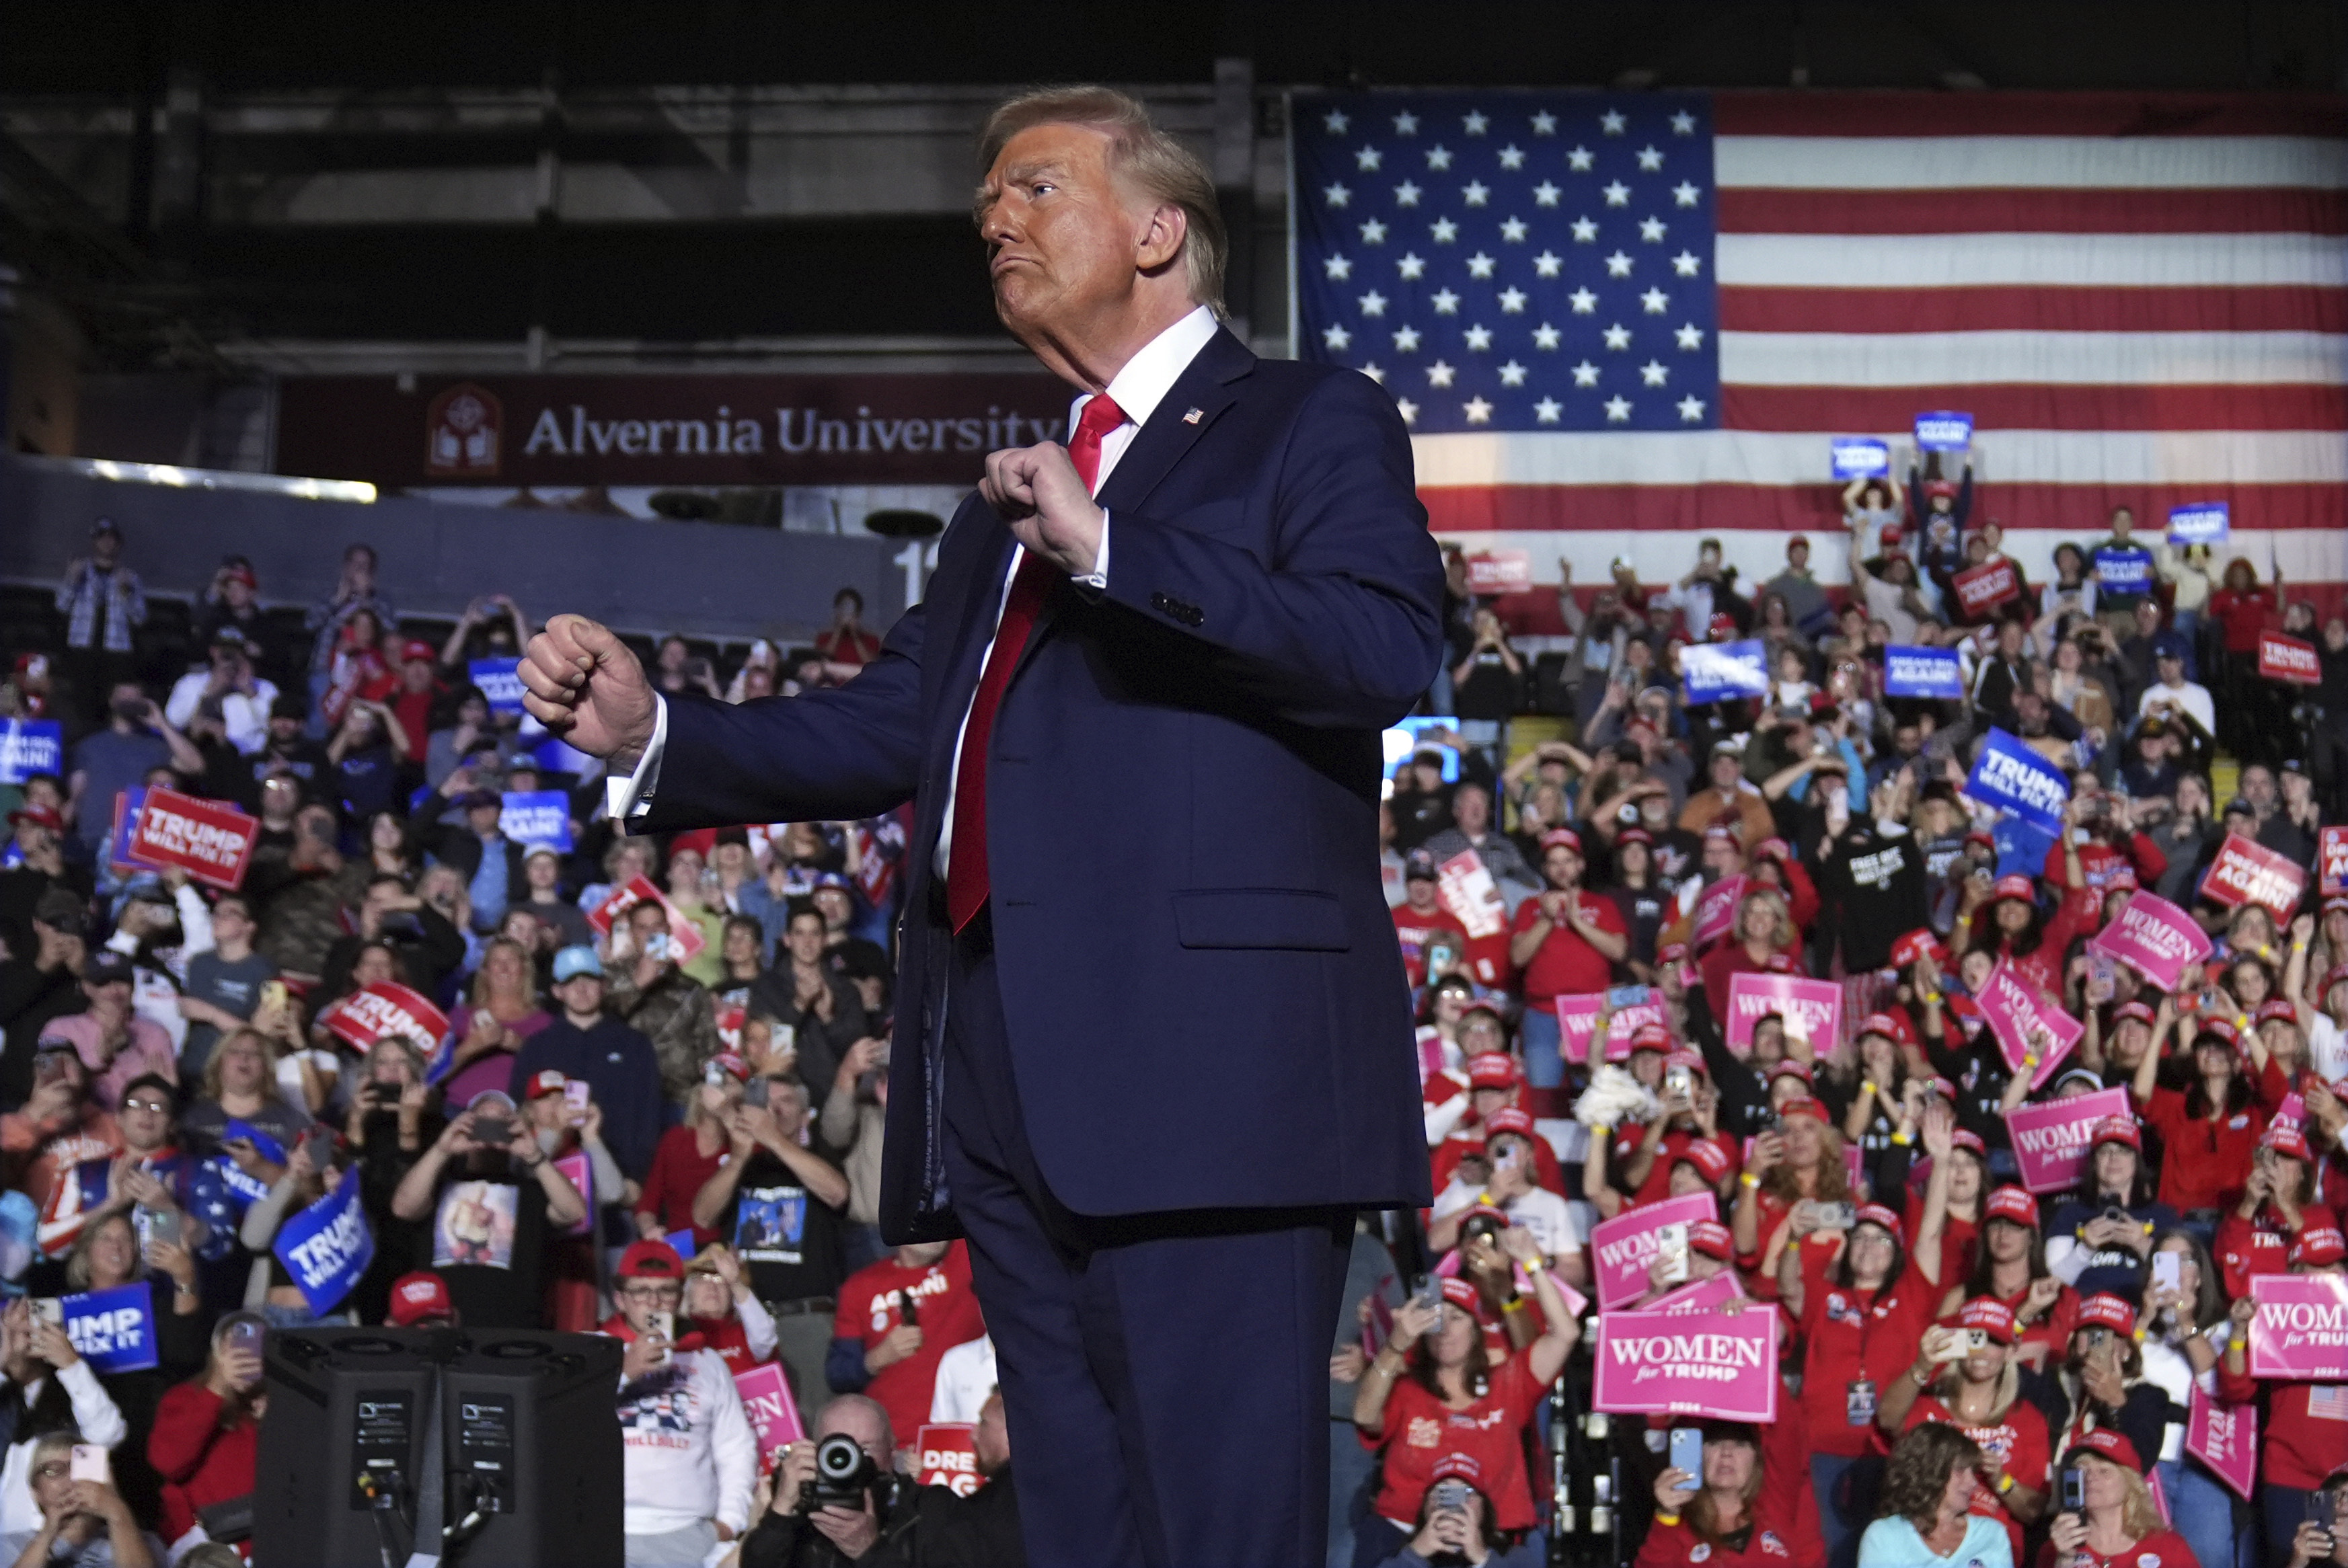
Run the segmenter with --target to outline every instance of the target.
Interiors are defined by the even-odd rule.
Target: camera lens
[[[863,1450],[855,1439],[843,1433],[836,1433],[825,1438],[819,1444],[815,1454],[818,1474],[829,1482],[844,1482],[854,1477],[864,1462]]]

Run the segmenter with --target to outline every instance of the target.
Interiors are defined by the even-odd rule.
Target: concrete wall
[[[677,632],[731,641],[763,636],[796,641],[829,621],[831,596],[845,585],[865,594],[868,623],[885,629],[907,605],[907,571],[892,560],[904,546],[875,538],[814,535],[711,524],[449,506],[401,498],[366,505],[105,480],[41,459],[0,457],[0,581],[55,583],[70,559],[86,554],[93,519],[110,516],[125,532],[127,557],[151,591],[191,595],[201,592],[226,554],[244,554],[255,563],[266,603],[312,602],[332,595],[346,545],[365,540],[380,553],[380,579],[402,613],[454,618],[474,596],[507,591],[535,621],[563,610],[590,614],[625,631]]]

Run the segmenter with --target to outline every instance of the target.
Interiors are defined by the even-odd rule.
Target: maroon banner
[[[2261,631],[2259,651],[2259,672],[2264,678],[2295,684],[2312,685],[2321,682],[2322,673],[2316,648],[2309,642],[2274,631]]]
[[[975,481],[987,451],[1062,437],[1071,392],[1044,374],[917,374],[511,375],[458,382],[420,378],[408,393],[391,376],[293,376],[282,383],[275,464],[285,474],[370,480],[381,486],[794,485]]]
[[[321,1012],[316,1021],[328,1031],[363,1052],[384,1038],[405,1038],[414,1042],[429,1058],[449,1030],[448,1017],[426,997],[406,986],[389,982],[376,982],[340,999]]]
[[[149,788],[129,842],[132,859],[150,865],[180,866],[194,879],[232,891],[241,886],[255,846],[260,822],[229,804],[185,795],[165,788]]]
[[[2304,867],[2239,834],[2229,834],[2209,866],[2199,889],[2199,896],[2230,907],[2249,902],[2271,911],[2279,924],[2288,924],[2298,906],[2307,873]]]
[[[2002,559],[1974,567],[1955,574],[1952,580],[1961,606],[1969,616],[1978,616],[2019,594],[2018,579],[2013,564]]]
[[[697,927],[669,902],[664,894],[647,878],[641,876],[613,891],[592,910],[586,912],[590,926],[600,935],[608,936],[618,918],[640,902],[656,902],[666,911],[671,937],[677,950],[674,956],[679,963],[691,961],[706,945]]]

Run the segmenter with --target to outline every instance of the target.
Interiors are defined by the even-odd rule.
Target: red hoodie
[[[174,1542],[196,1525],[201,1510],[255,1491],[258,1423],[247,1410],[232,1409],[201,1378],[173,1387],[159,1400],[148,1443],[148,1459],[163,1479],[162,1516],[164,1538]]]

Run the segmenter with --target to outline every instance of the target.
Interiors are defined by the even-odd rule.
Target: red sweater
[[[222,1426],[227,1404],[201,1380],[182,1383],[168,1390],[158,1403],[148,1443],[148,1459],[163,1479],[162,1516],[164,1538],[175,1541],[193,1527],[202,1508],[252,1492],[255,1489],[258,1423],[249,1413],[238,1412],[232,1425]]]
[[[722,1239],[719,1233],[695,1225],[691,1217],[694,1197],[724,1163],[730,1145],[722,1140],[717,1153],[705,1158],[699,1153],[695,1128],[681,1124],[663,1132],[635,1212],[656,1216],[664,1233],[692,1228],[696,1249]]]
[[[2216,1119],[2188,1115],[2187,1093],[2157,1087],[2144,1110],[2145,1121],[2159,1132],[2165,1151],[2157,1198],[2180,1212],[2231,1207],[2241,1196],[2256,1145],[2266,1128],[2267,1115],[2255,1103]]]
[[[2319,1489],[2333,1470],[2348,1460],[2348,1385],[2276,1380],[2267,1385],[2271,1394],[2262,1429],[2263,1445],[2260,1467],[2260,1479],[2286,1487],[2310,1491]],[[2247,1374],[2232,1375],[2222,1358],[2218,1366],[2218,1399],[2230,1403],[2250,1403],[2257,1398],[2260,1382]]]
[[[2207,612],[2223,626],[2225,646],[2229,653],[2256,656],[2260,631],[2269,625],[2274,614],[2275,597],[2266,587],[2254,587],[2246,593],[2239,593],[2230,589],[2220,589],[2211,595]]]
[[[1923,1328],[1929,1326],[1941,1292],[1924,1280],[1912,1263],[1895,1283],[1871,1293],[1828,1284],[1823,1256],[1806,1248],[1802,1262],[1804,1279],[1803,1337],[1806,1345],[1802,1399],[1814,1453],[1850,1458],[1883,1451],[1871,1410],[1861,1424],[1849,1421],[1849,1385],[1862,1379],[1872,1382],[1878,1405],[1884,1387],[1912,1366]]]

